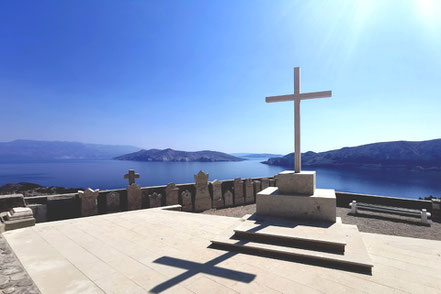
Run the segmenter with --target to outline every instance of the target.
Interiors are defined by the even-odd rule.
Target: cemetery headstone
[[[182,211],[190,212],[193,211],[192,200],[192,196],[190,191],[186,190],[184,190],[181,194],[181,201]]]
[[[208,180],[209,174],[207,174],[202,171],[201,171],[196,175],[194,175],[195,182],[196,188],[195,200],[194,207],[196,212],[199,212],[211,209],[212,206],[211,199],[208,186]]]
[[[254,188],[252,180],[249,178],[245,180],[245,203],[248,204],[253,203],[255,202],[254,197]]]
[[[212,204],[213,208],[221,208],[225,206],[224,204],[224,200],[222,196],[222,182],[216,179],[210,184],[212,184],[213,194],[213,202]]]
[[[133,183],[127,187],[127,194],[128,210],[134,210],[141,209],[142,207],[142,192],[141,187],[134,183]]]
[[[119,212],[120,210],[120,195],[118,192],[114,191],[111,192],[106,194],[106,198],[107,212]]]
[[[79,197],[81,200],[81,216],[89,216],[96,215],[97,213],[97,198],[99,194],[99,189],[94,190],[90,188],[89,188],[84,191],[78,191]]]
[[[133,184],[134,183],[136,178],[140,178],[140,175],[137,173],[132,169],[130,169],[128,173],[124,175],[124,179],[128,179],[129,181],[129,185]]]
[[[166,201],[166,206],[175,205],[179,203],[179,190],[174,183],[169,183],[165,189]]]
[[[224,193],[223,197],[224,196],[225,207],[230,207],[234,205],[233,197],[233,193],[229,190],[228,190]]]
[[[234,181],[234,205],[243,205],[244,203],[243,184],[243,180],[242,182],[241,178],[235,178]]]
[[[149,199],[149,207],[152,208],[157,207],[161,207],[162,205],[162,195],[156,192],[152,192],[154,193],[148,195]]]

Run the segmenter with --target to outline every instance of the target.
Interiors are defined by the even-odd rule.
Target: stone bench
[[[352,208],[350,214],[356,215],[358,210],[364,210],[391,214],[411,217],[420,218],[422,224],[429,225],[428,219],[431,217],[431,213],[425,209],[419,210],[387,206],[371,204],[357,202],[354,200],[348,205]]]

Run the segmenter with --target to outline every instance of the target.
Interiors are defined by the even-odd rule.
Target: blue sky
[[[332,90],[333,97],[302,102],[302,151],[322,151],[380,141],[433,139],[441,137],[441,95],[441,1],[404,1],[149,1],[2,1],[0,8],[0,141],[19,139],[57,140],[112,144],[129,144],[147,148],[171,148],[190,151],[208,149],[229,152],[262,152],[287,153],[293,151],[293,102],[265,104],[265,96],[293,93],[293,66],[300,66],[302,71],[302,92]]]

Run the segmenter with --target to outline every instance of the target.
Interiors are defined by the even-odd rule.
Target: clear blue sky
[[[334,1],[127,1],[24,1],[1,1],[0,8],[0,141],[20,139],[59,140],[111,144],[129,144],[147,148],[171,148],[190,151],[208,149],[229,152],[262,152],[287,153],[293,151],[293,102],[267,104],[263,101],[266,96],[288,94],[293,92],[293,66],[300,66],[302,71],[302,92],[332,90],[334,97],[302,102],[302,151],[319,151],[380,141],[433,139],[441,136],[441,1]]]

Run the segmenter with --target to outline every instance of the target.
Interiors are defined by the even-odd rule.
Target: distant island
[[[117,156],[140,150],[138,147],[123,145],[90,144],[77,142],[51,141],[19,140],[8,142],[0,142],[0,162],[16,162],[25,161],[48,160],[73,159],[111,159]]]
[[[265,159],[275,157],[280,157],[284,155],[279,154],[261,153],[231,153],[231,155],[242,158],[247,159]]]
[[[374,168],[386,167],[395,168],[437,170],[441,170],[441,139],[424,141],[402,141],[375,143],[353,147],[347,147],[336,150],[316,153],[310,151],[302,154],[302,166],[309,167],[351,167]],[[294,164],[294,152],[282,157],[271,158],[263,162],[264,164],[292,167]]]
[[[0,195],[11,194],[22,194],[26,197],[34,196],[47,195],[61,194],[70,193],[77,193],[78,190],[83,190],[83,188],[68,188],[52,186],[46,187],[34,183],[22,182],[17,183],[11,183],[0,186]]]
[[[119,160],[143,161],[146,162],[223,162],[242,161],[246,159],[241,158],[231,155],[225,153],[213,151],[204,151],[190,152],[174,150],[169,148],[162,150],[158,149],[142,150],[124,155],[115,157],[114,159]]]

